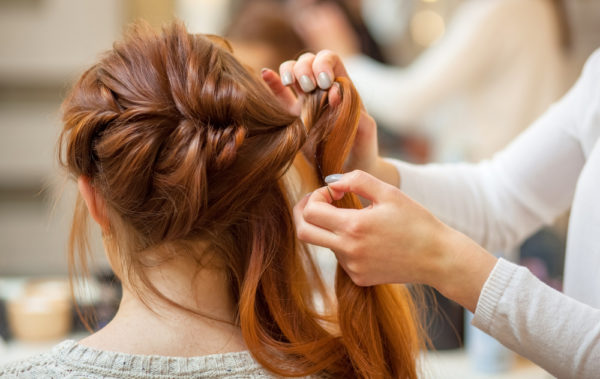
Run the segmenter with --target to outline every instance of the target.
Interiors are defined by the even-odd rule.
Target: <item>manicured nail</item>
[[[300,77],[299,82],[300,86],[304,92],[310,92],[314,90],[315,89],[315,85],[311,79],[306,75],[304,75]]]
[[[324,180],[326,182],[324,183],[330,184],[334,183],[342,179],[343,178],[343,174],[333,174],[326,176]]]
[[[320,88],[323,89],[327,89],[331,87],[332,82],[331,78],[328,73],[324,72],[322,72],[318,75],[317,80],[317,82]]]
[[[287,71],[283,73],[281,79],[283,85],[286,86],[291,85],[293,82],[293,77],[291,72]]]

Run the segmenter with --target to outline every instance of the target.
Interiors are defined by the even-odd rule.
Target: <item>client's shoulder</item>
[[[61,377],[94,379],[105,378],[163,378],[167,377],[178,378],[233,378],[272,379],[277,377],[265,369],[255,361],[248,351],[219,354],[187,358],[177,357],[133,355],[108,351],[98,350],[81,345],[74,341],[68,340],[55,346],[51,351],[23,360],[0,366],[0,378],[4,379],[21,378],[57,378]],[[327,378],[326,374],[309,378]]]
[[[67,367],[63,366],[60,361],[56,359],[56,353],[70,344],[75,343],[72,341],[64,341],[47,352],[40,354],[21,360],[14,361],[0,366],[0,378],[6,379],[11,378],[30,378],[53,377],[62,377],[70,372]]]

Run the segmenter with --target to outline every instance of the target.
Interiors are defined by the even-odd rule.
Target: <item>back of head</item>
[[[339,170],[353,137],[358,118],[359,100],[350,82],[342,81],[343,104],[334,116],[321,92],[314,94],[308,112],[313,114],[309,126],[283,108],[262,82],[234,59],[226,42],[218,37],[188,34],[183,26],[176,22],[158,34],[145,25],[136,25],[127,36],[81,77],[64,103],[64,127],[60,141],[62,162],[74,177],[85,176],[106,203],[110,237],[109,253],[123,281],[143,298],[148,289],[161,296],[145,276],[143,268],[152,253],[188,255],[200,263],[207,253],[227,272],[232,294],[238,308],[237,319],[250,352],[263,366],[280,375],[303,375],[320,372],[347,377],[416,377],[415,360],[419,345],[410,298],[406,291],[384,286],[365,288],[355,286],[341,269],[338,273],[338,331],[324,327],[327,319],[317,313],[312,303],[315,273],[306,248],[295,238],[290,204],[281,178],[309,138],[319,164],[326,170]],[[85,211],[80,202],[73,222],[70,255],[74,270],[76,250],[83,258],[86,244],[83,219]],[[350,199],[346,206],[358,206],[356,199]]]
[[[183,26],[176,24],[159,36],[143,25],[133,28],[125,42],[116,43],[113,50],[83,75],[64,104],[65,129],[63,135],[66,165],[73,174],[88,176],[106,200],[109,207],[146,240],[135,249],[141,249],[160,242],[198,237],[213,224],[223,223],[222,218],[230,218],[264,191],[260,186],[274,183],[289,165],[303,140],[302,125],[279,105],[263,85],[247,72],[231,55],[221,41],[213,42],[211,37],[187,34]]]

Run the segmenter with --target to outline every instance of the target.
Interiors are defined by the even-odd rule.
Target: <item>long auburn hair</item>
[[[291,202],[283,176],[298,156],[311,163],[318,177],[340,171],[355,136],[361,104],[358,96],[350,81],[338,78],[343,100],[334,110],[328,106],[326,91],[317,91],[307,97],[302,120],[288,112],[261,81],[234,58],[226,41],[213,36],[188,34],[183,24],[176,22],[157,33],[142,23],[133,26],[124,41],[115,43],[113,49],[83,74],[63,103],[64,127],[59,142],[60,161],[74,177],[85,176],[105,201],[110,222],[107,246],[125,283],[141,297],[149,290],[175,306],[184,307],[163,296],[143,274],[148,250],[193,256],[200,271],[206,251],[217,257],[228,274],[230,290],[237,305],[236,323],[240,326],[247,347],[256,360],[273,373],[285,376],[320,374],[352,378],[416,378],[421,336],[411,296],[405,287],[388,285],[358,288],[340,267],[336,276],[336,305],[332,314],[318,311],[314,303],[315,292],[327,299],[327,292],[306,245],[296,239],[291,212]],[[87,270],[86,208],[78,198],[71,233],[68,257],[72,279]],[[346,195],[337,206],[360,208],[360,203],[354,195]]]

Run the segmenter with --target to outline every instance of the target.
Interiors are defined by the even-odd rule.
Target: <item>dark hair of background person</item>
[[[249,46],[260,44],[269,47],[271,56],[265,58],[267,67],[276,70],[281,63],[287,60],[294,59],[302,52],[306,51],[307,47],[296,32],[286,16],[286,9],[280,1],[274,0],[251,0],[240,2],[235,9],[231,20],[224,33],[225,37],[232,42],[249,44]]]
[[[307,246],[296,239],[290,197],[283,177],[296,158],[304,156],[321,176],[340,171],[355,136],[361,107],[359,96],[349,81],[338,77],[342,101],[335,109],[329,107],[325,91],[314,91],[307,99],[302,120],[285,109],[257,75],[247,70],[232,54],[226,41],[214,36],[188,34],[183,24],[176,22],[157,33],[145,24],[138,24],[97,63],[84,73],[63,103],[63,129],[58,145],[61,162],[73,178],[87,177],[95,191],[104,199],[109,224],[104,231],[107,255],[120,280],[152,309],[151,293],[170,305],[204,317],[215,318],[167,299],[148,279],[144,268],[181,255],[198,262],[198,270],[208,266],[225,270],[229,279],[229,290],[238,308],[233,323],[239,326],[246,344],[253,357],[267,369],[281,376],[298,376],[320,373],[342,378],[415,378],[422,337],[412,298],[405,286],[385,285],[359,288],[339,266],[336,277],[336,304],[323,314],[314,304],[315,293],[328,300],[328,294]],[[70,268],[73,280],[86,273],[86,229],[87,209],[79,196],[74,216],[69,247]],[[339,206],[360,207],[357,197],[347,195]]]
[[[278,62],[297,58],[300,52],[306,51],[307,47],[295,30],[289,20],[289,3],[295,0],[241,0],[235,5],[232,20],[225,32],[225,36],[230,39],[242,42],[257,42],[261,41],[270,45],[280,52],[280,56],[284,58]],[[385,59],[380,48],[364,23],[359,8],[352,2],[341,0],[315,0],[315,2],[331,2],[336,4],[343,13],[358,39],[362,53],[380,62],[385,63]],[[306,1],[308,7],[311,1]]]
[[[379,46],[371,34],[363,20],[360,8],[360,1],[336,0],[316,0],[316,2],[330,2],[336,4],[341,9],[355,33],[360,45],[361,53],[373,59],[382,63],[387,63],[387,62]]]

